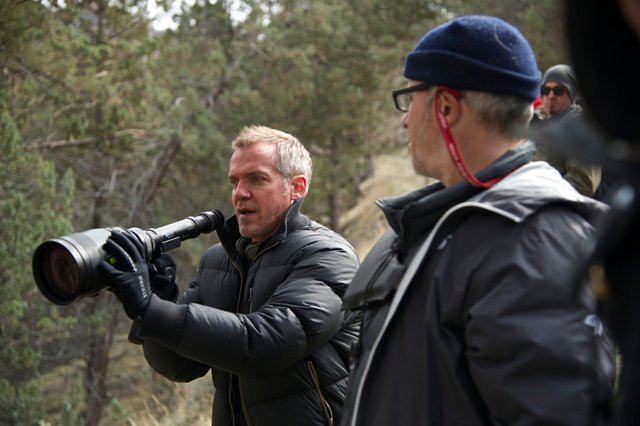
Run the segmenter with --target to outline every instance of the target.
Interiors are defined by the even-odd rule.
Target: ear
[[[457,96],[453,93],[447,90],[443,90],[438,93],[439,99],[439,109],[440,113],[444,116],[449,124],[449,126],[453,126],[460,118],[461,114],[461,105],[459,100]]]
[[[300,199],[306,195],[308,188],[308,183],[307,178],[303,175],[295,175],[291,180],[291,184],[292,190],[291,195],[291,199],[294,200]]]

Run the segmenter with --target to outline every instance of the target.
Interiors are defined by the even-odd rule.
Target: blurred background
[[[314,178],[302,211],[346,236],[363,257],[383,227],[374,199],[424,185],[425,180],[414,175],[405,149],[406,138],[389,92],[406,84],[402,77],[404,56],[427,30],[452,17],[470,13],[497,15],[517,26],[532,43],[541,71],[556,63],[569,63],[561,3],[554,0],[352,0],[175,1],[169,0],[0,0],[0,425],[209,425],[213,389],[209,376],[187,385],[172,383],[155,374],[145,362],[139,347],[127,343],[128,320],[110,292],[63,307],[50,303],[37,291],[31,269],[31,256],[42,241],[74,231],[113,226],[155,228],[207,210],[219,209],[227,216],[233,213],[226,176],[230,142],[244,125],[263,124],[294,134],[310,149],[314,162]],[[184,290],[204,248],[217,242],[213,233],[188,241],[171,253],[177,262],[180,287]]]

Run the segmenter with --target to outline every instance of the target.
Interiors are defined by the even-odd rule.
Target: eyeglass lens
[[[411,98],[409,94],[407,93],[401,93],[403,94],[396,95],[396,100],[397,106],[401,111],[408,112],[410,104],[411,104]]]
[[[556,96],[560,96],[564,95],[565,91],[565,87],[563,86],[558,86],[552,87],[546,86],[542,86],[541,91],[542,96],[547,96],[552,91]]]

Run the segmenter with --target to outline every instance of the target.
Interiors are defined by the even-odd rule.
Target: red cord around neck
[[[448,151],[452,160],[463,178],[470,184],[477,187],[486,188],[490,188],[498,182],[503,179],[504,175],[484,182],[477,179],[467,168],[463,160],[451,131],[449,124],[445,116],[440,110],[440,93],[447,92],[454,96],[456,99],[460,99],[461,95],[457,90],[445,87],[437,87],[435,94],[435,112],[440,130],[447,146]]]

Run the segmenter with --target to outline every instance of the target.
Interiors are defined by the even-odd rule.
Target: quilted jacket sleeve
[[[340,329],[343,319],[340,296],[350,281],[358,265],[357,257],[348,244],[320,239],[306,246],[298,252],[285,278],[263,304],[250,313],[235,313],[198,303],[198,286],[194,286],[187,292],[188,304],[175,304],[153,297],[142,322],[140,335],[145,341],[145,354],[150,364],[162,374],[174,380],[185,380],[192,374],[202,374],[201,366],[210,366],[241,375],[252,374],[272,374],[282,371],[309,354],[319,346],[326,342]]]

